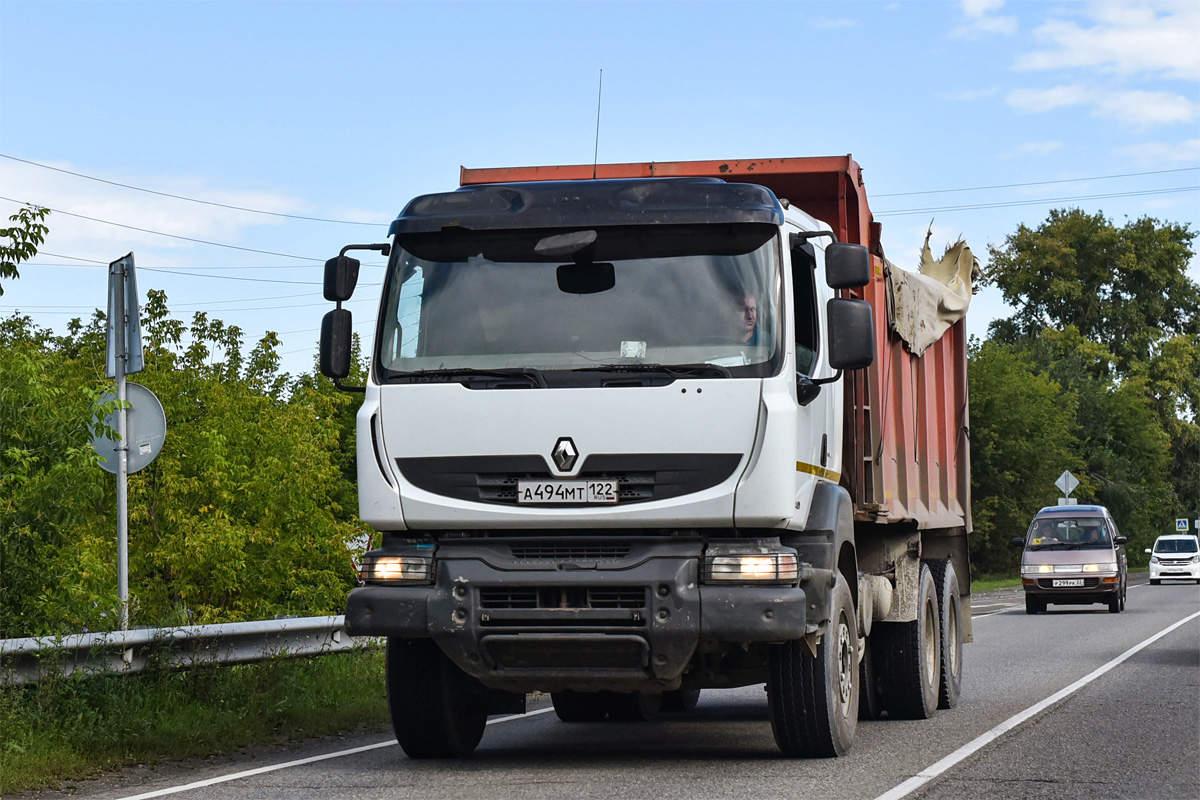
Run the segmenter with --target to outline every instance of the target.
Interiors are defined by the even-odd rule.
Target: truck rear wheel
[[[833,588],[831,618],[828,628],[817,647],[816,658],[811,656],[804,641],[796,640],[771,647],[767,687],[773,732],[779,749],[788,757],[831,757],[843,755],[850,750],[856,734],[859,700],[859,670],[857,621],[849,589],[844,579],[839,575]]]
[[[878,636],[879,649],[875,666],[879,670],[883,693],[883,704],[891,718],[908,719],[924,719],[933,716],[938,707],[941,664],[940,626],[935,582],[927,565],[921,564],[916,619],[911,622],[878,623],[873,629],[872,637]]]
[[[961,692],[962,664],[961,596],[957,578],[953,565],[950,560],[930,560],[925,562],[930,569],[935,584],[939,613],[941,648],[941,661],[938,709],[948,709],[956,707]]]
[[[701,693],[701,689],[679,689],[666,692],[662,695],[662,702],[661,711],[666,712],[691,712],[696,706]]]
[[[392,637],[387,642],[386,677],[388,703],[396,739],[406,754],[412,758],[456,758],[470,755],[481,740],[487,721],[487,707],[482,697],[483,687],[459,669],[431,639],[407,639]]]
[[[644,694],[639,692],[625,693],[607,692],[608,714],[611,720],[632,722],[649,721],[657,717],[662,705],[663,694]]]
[[[607,716],[609,704],[606,694],[601,692],[579,692],[565,691],[551,693],[554,710],[560,720],[566,722],[594,722],[601,721]]]

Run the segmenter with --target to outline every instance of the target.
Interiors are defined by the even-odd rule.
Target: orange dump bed
[[[840,241],[867,245],[875,268],[870,284],[847,294],[867,300],[875,310],[877,359],[869,369],[846,374],[847,396],[843,484],[853,496],[859,521],[882,523],[911,522],[922,528],[971,528],[965,320],[961,320],[919,357],[914,357],[889,326],[888,291],[879,224],[872,219],[860,166],[848,156],[716,161],[660,162],[473,169],[461,168],[461,185],[539,181],[669,177],[711,177],[766,186],[780,199],[829,224]]]

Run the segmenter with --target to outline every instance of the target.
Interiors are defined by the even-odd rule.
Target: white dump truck
[[[909,273],[885,260],[857,163],[847,157],[463,170],[460,189],[414,198],[392,224],[387,244],[349,245],[325,266],[325,297],[339,304],[322,321],[321,370],[347,389],[366,392],[356,423],[360,517],[378,532],[345,613],[352,635],[387,637],[387,692],[397,740],[412,757],[460,757],[476,749],[489,714],[521,711],[530,692],[547,692],[564,723],[638,720],[692,709],[701,690],[765,684],[774,737],[784,756],[838,756],[850,750],[861,718],[925,718],[958,702],[962,643],[970,638],[968,409],[964,320],[973,260],[963,245]],[[351,315],[346,308],[360,269],[352,250],[380,251],[388,262],[365,387],[350,387]]]

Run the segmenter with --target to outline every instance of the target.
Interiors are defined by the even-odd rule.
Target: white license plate
[[[517,498],[519,504],[613,504],[618,502],[619,481],[615,480],[543,481],[524,481],[518,481]]]
[[[1052,586],[1056,588],[1084,587],[1084,581],[1081,577],[1080,579],[1056,579],[1052,581]]]

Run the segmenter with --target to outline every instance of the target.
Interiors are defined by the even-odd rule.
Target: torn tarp
[[[889,321],[891,328],[899,334],[914,355],[919,356],[956,322],[965,316],[972,294],[972,283],[979,273],[978,261],[964,241],[960,240],[947,248],[942,258],[936,262],[931,256],[928,233],[923,248],[919,272],[906,271],[887,261],[887,276],[889,296]]]

